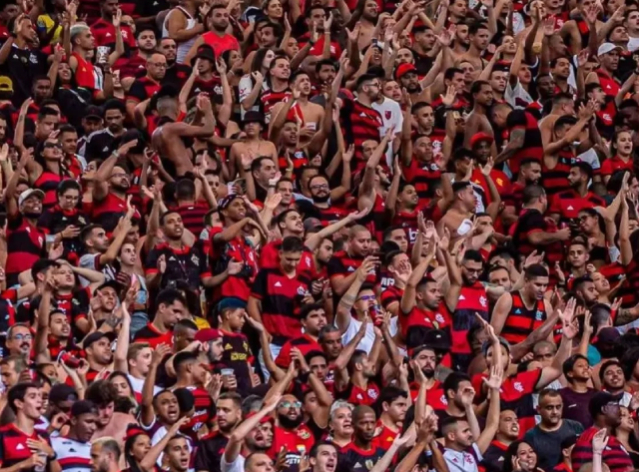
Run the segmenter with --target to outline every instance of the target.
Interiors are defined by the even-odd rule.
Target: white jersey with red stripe
[[[91,472],[90,459],[90,454],[91,444],[82,442],[61,436],[51,438],[52,447],[57,456],[57,460],[61,467],[63,472]]]

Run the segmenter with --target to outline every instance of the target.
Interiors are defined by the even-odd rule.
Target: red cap
[[[398,80],[406,74],[410,72],[414,72],[417,73],[417,69],[416,68],[413,64],[407,63],[401,63],[397,68],[395,72],[395,78]]]
[[[211,328],[206,328],[197,331],[194,338],[195,341],[206,342],[215,340],[222,337],[222,333],[219,330]]]
[[[475,146],[475,144],[481,141],[485,140],[490,142],[491,144],[494,140],[494,138],[490,135],[484,132],[480,132],[473,135],[470,141],[470,144],[471,148]]]

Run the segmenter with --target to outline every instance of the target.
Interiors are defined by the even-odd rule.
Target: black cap
[[[118,281],[114,280],[110,280],[105,282],[96,288],[94,292],[94,296],[98,291],[100,291],[105,288],[110,287],[114,289],[119,299],[119,292],[122,288],[122,287]]]
[[[507,340],[501,337],[499,337],[499,342],[501,346],[505,347],[508,353],[510,353],[511,347]],[[489,339],[482,344],[482,352],[484,356],[486,356],[488,351],[488,349],[492,344],[492,343]]]
[[[429,346],[437,351],[446,351],[450,350],[451,345],[451,341],[450,337],[446,331],[437,329],[433,329],[426,332],[422,340],[424,344]]]
[[[84,119],[102,120],[103,118],[103,113],[101,108],[97,106],[93,105],[90,105],[85,108],[84,115]]]
[[[619,398],[610,393],[611,392],[602,391],[596,393],[590,400],[588,407],[589,412],[594,421],[596,416],[602,414],[603,409],[607,404],[612,403],[618,402]]]
[[[218,209],[221,210],[225,210],[232,202],[234,200],[238,198],[242,198],[241,195],[237,194],[230,194],[223,198],[218,202]]]
[[[77,393],[74,388],[68,385],[64,384],[55,384],[51,389],[49,395],[49,401],[54,404],[57,403],[67,401],[77,402],[78,398]]]
[[[599,332],[596,337],[596,344],[602,343],[613,344],[617,343],[621,337],[621,335],[617,329],[613,327],[605,327],[607,328],[602,328]]]
[[[83,414],[92,413],[98,414],[98,408],[92,401],[86,400],[79,400],[74,403],[71,408],[71,417],[77,417]]]
[[[140,155],[144,153],[144,148],[146,147],[146,143],[144,137],[139,130],[135,129],[130,129],[125,132],[122,136],[120,140],[120,146],[133,141],[137,140],[137,144],[129,150],[129,153],[137,155]]]
[[[264,125],[264,118],[263,114],[257,111],[247,111],[244,116],[242,120],[242,125],[245,125],[249,123],[257,123],[255,122],[262,124],[263,127]]]
[[[105,332],[97,331],[90,334],[84,339],[83,344],[84,349],[87,349],[92,343],[96,342],[105,337],[111,342],[116,339],[115,333],[111,332]]]
[[[194,55],[194,59],[203,59],[208,60],[214,63],[215,63],[216,60],[214,51],[210,46],[205,44],[197,48],[197,51],[195,57]]]

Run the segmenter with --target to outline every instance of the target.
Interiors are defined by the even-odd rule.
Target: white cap
[[[607,42],[602,44],[601,44],[598,49],[597,54],[599,56],[610,53],[611,52],[616,49],[619,50],[623,49],[619,46],[614,45],[613,43]]]
[[[22,206],[25,200],[34,195],[38,196],[41,200],[44,199],[45,195],[43,191],[38,189],[27,189],[20,194],[18,201],[18,206]]]

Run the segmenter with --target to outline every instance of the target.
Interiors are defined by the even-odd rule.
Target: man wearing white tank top
[[[183,0],[180,5],[172,9],[167,15],[164,21],[162,29],[162,38],[168,37],[175,40],[177,44],[177,63],[182,63],[188,52],[198,36],[202,34],[205,30],[202,22],[201,17],[205,16],[205,8],[203,0]]]

